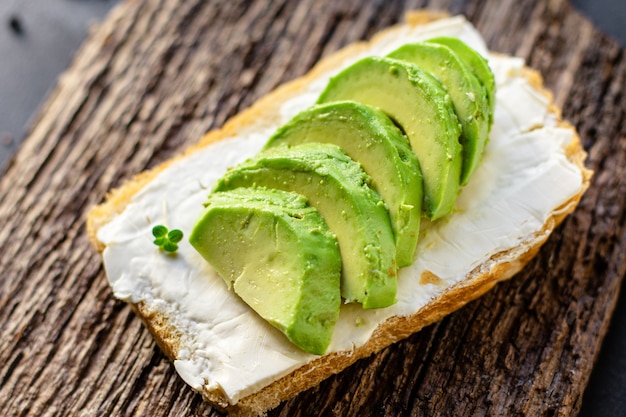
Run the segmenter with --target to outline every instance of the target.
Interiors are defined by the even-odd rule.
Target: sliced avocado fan
[[[483,57],[475,50],[459,39],[450,37],[438,37],[427,40],[426,42],[444,45],[451,49],[470,67],[477,78],[485,88],[490,108],[489,128],[493,121],[493,114],[495,107],[495,77],[488,64],[487,60]]]
[[[218,181],[189,237],[190,243],[217,271],[229,287],[262,318],[281,332],[297,347],[314,354],[324,354],[329,347],[343,297],[346,302],[361,303],[364,309],[384,308],[396,303],[397,268],[413,263],[419,233],[421,212],[434,221],[452,212],[461,185],[466,184],[480,161],[492,124],[495,105],[495,80],[485,58],[457,38],[437,37],[418,44],[405,45],[385,57],[370,57],[361,60],[332,77],[315,105],[297,115],[274,133],[261,153],[231,169]]]
[[[351,159],[335,144],[306,143],[291,147],[280,147],[268,150],[228,171],[217,183],[214,191],[222,191],[242,187],[261,186],[296,192],[306,196],[309,204],[318,210],[338,240],[342,263],[341,293],[347,302],[360,302],[365,309],[386,307],[396,302],[397,285],[394,237],[388,213],[380,196],[369,187],[369,178],[356,162]]]
[[[304,197],[294,193],[260,188],[249,188],[211,194],[201,215],[190,236],[191,244],[217,271],[242,299],[264,319],[284,333],[291,342],[309,353],[324,354],[329,344],[341,305],[340,290],[341,260],[337,242],[317,210],[307,205]]]
[[[463,160],[461,175],[461,185],[466,185],[471,175],[478,166],[488,137],[490,108],[484,88],[467,64],[462,60],[447,46],[434,43],[414,43],[404,45],[388,55],[388,57],[415,64],[436,77],[448,91],[452,100],[456,114],[462,127],[461,139]]]
[[[297,115],[286,124],[279,128],[266,144],[265,149],[313,142],[337,144],[352,159],[360,163],[363,169],[371,178],[371,187],[379,193],[387,205],[396,241],[396,258],[398,267],[410,265],[413,261],[419,233],[422,199],[422,178],[417,159],[407,139],[397,127],[384,113],[371,107],[352,101],[344,101],[314,106]]]
[[[445,89],[437,79],[415,65],[389,58],[369,57],[359,61],[332,78],[318,100],[319,104],[345,100],[352,100],[378,108],[387,114],[404,130],[419,161],[424,181],[424,210],[429,217],[434,220],[451,212],[459,191],[462,160],[459,140],[461,129],[450,98]]]

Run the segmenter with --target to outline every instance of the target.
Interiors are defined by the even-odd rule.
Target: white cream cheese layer
[[[152,243],[151,228],[158,224],[181,229],[188,235],[214,182],[230,167],[256,154],[279,125],[260,124],[207,147],[171,165],[134,197],[125,210],[99,231],[98,238],[106,247],[103,253],[105,268],[116,297],[134,303],[142,301],[148,309],[160,312],[169,317],[182,335],[175,367],[183,379],[196,390],[204,387],[222,390],[233,403],[315,358],[290,344],[282,334],[266,323],[232,293],[212,268],[183,240],[176,256],[165,255]],[[563,149],[574,139],[572,131],[557,127],[549,113],[547,99],[533,89],[520,73],[523,60],[489,54],[479,34],[464,18],[456,17],[416,28],[406,28],[377,37],[369,50],[345,60],[344,67],[365,56],[386,54],[405,43],[441,36],[458,37],[488,57],[497,81],[497,101],[494,124],[483,162],[459,197],[455,213],[435,223],[424,222],[414,264],[399,273],[398,303],[388,308],[365,311],[357,305],[343,305],[329,351],[350,350],[366,342],[378,323],[391,316],[413,314],[451,286],[460,283],[469,272],[496,254],[541,237],[536,235],[548,217],[583,187],[579,169],[567,160]],[[314,103],[329,78],[333,73],[323,74],[283,105],[280,111],[282,124],[294,115]],[[428,271],[442,280],[435,283],[420,284],[423,271]]]

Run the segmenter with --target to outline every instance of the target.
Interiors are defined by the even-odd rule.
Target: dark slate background
[[[54,86],[60,73],[68,66],[74,53],[87,35],[90,25],[104,18],[118,0],[0,0],[0,176],[26,133],[31,119],[46,96]],[[626,295],[622,295],[586,392],[581,413],[582,417],[602,416],[611,417],[626,417]],[[571,0],[572,5],[590,19],[601,30],[626,47],[626,0]]]

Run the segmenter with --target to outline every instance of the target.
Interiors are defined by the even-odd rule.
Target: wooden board
[[[107,191],[127,178],[170,157],[279,84],[305,73],[319,58],[401,20],[407,10],[423,7],[465,14],[484,35],[491,49],[522,56],[541,73],[567,118],[578,128],[596,175],[578,210],[559,227],[532,263],[518,276],[433,326],[363,361],[277,408],[270,415],[329,415],[352,416],[407,415],[575,415],[581,406],[582,396],[626,272],[626,91],[624,50],[598,32],[562,0],[517,2],[513,0],[353,2],[336,0],[266,1],[136,0],[123,2],[91,35],[35,120],[30,133],[0,183],[0,410],[15,416],[122,415],[177,416],[220,415],[184,384],[129,307],[112,297],[98,254],[89,246],[84,227],[85,210],[103,200]]]

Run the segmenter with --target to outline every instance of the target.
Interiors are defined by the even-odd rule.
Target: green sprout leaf
[[[152,230],[152,234],[156,239],[152,242],[157,246],[158,246],[163,250],[169,253],[177,252],[178,248],[177,243],[181,241],[183,237],[183,232],[178,229],[174,229],[168,232],[168,228],[162,225],[156,225]]]
[[[174,252],[178,249],[178,245],[175,243],[167,241],[163,246],[163,249],[168,252]]]
[[[152,233],[154,237],[158,238],[163,237],[168,234],[168,228],[162,225],[157,225],[152,229]]]
[[[181,230],[175,229],[168,233],[168,238],[170,242],[177,243],[181,241],[183,237],[183,234]]]

